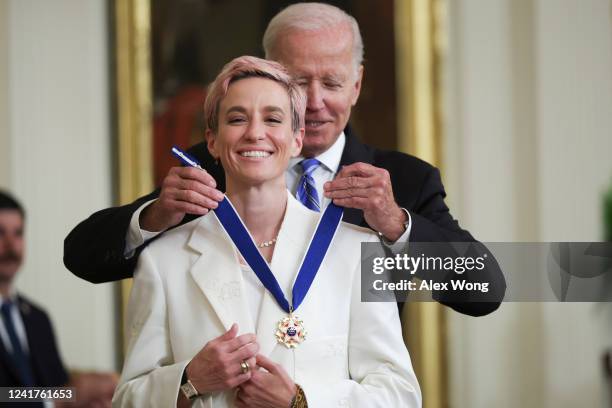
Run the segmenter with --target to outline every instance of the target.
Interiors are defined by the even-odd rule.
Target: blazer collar
[[[237,323],[241,333],[253,332],[254,329],[246,301],[240,266],[231,242],[213,212],[208,215],[201,218],[194,230],[188,242],[189,247],[201,254],[191,267],[190,273],[195,282],[207,298],[215,313],[227,331],[233,323]]]
[[[346,141],[340,162],[340,166],[343,166],[358,162],[362,162],[370,164],[373,164],[375,159],[373,150],[368,146],[360,142],[357,136],[350,125],[347,125],[344,131],[346,137]]]
[[[192,277],[209,301],[212,307],[227,330],[234,322],[238,323],[241,333],[253,332],[257,334],[260,345],[260,352],[265,355],[269,355],[277,344],[274,334],[278,321],[287,314],[277,303],[273,296],[265,289],[256,328],[254,327],[248,307],[242,273],[233,243],[213,213],[203,217],[194,230],[188,242],[188,246],[201,254],[192,267],[190,272]],[[319,215],[305,208],[287,190],[287,205],[271,262],[271,269],[286,297],[291,304],[291,290],[308,243],[316,227]]]

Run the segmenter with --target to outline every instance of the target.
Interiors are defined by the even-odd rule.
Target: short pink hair
[[[204,106],[206,127],[216,133],[219,125],[219,110],[220,102],[227,93],[230,84],[241,79],[253,77],[267,78],[280,84],[286,89],[290,102],[292,131],[295,132],[304,127],[305,122],[306,97],[304,92],[282,65],[276,62],[250,56],[243,56],[235,59],[225,65],[219,74],[209,87]]]

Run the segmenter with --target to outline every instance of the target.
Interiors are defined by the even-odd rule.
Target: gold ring
[[[240,364],[242,374],[245,374],[249,372],[250,368],[249,364],[245,361],[242,361]]]

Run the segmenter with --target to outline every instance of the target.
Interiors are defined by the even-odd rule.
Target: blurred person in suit
[[[14,285],[14,280],[22,264],[25,251],[25,240],[24,233],[25,211],[19,202],[8,193],[0,191],[0,341],[0,386],[11,387],[55,387],[68,386],[75,387],[77,403],[70,406],[109,406],[117,380],[115,374],[93,373],[68,373],[62,363],[51,322],[46,312],[41,308],[18,292]],[[32,404],[37,407],[43,404]]]
[[[444,200],[446,194],[437,168],[413,156],[395,151],[384,151],[361,143],[348,123],[352,107],[358,102],[363,75],[363,43],[356,19],[334,6],[320,3],[298,3],[285,8],[271,20],[264,34],[263,42],[266,58],[280,62],[295,76],[307,95],[305,135],[301,154],[290,161],[286,173],[287,186],[294,196],[305,181],[312,180],[315,202],[307,205],[322,209],[331,201],[345,208],[344,221],[374,230],[393,253],[405,251],[407,242],[450,242],[475,240],[452,216]],[[75,275],[94,283],[118,280],[132,276],[140,253],[147,245],[168,230],[216,208],[226,188],[223,168],[215,163],[203,142],[187,151],[207,170],[203,172],[187,167],[175,167],[170,170],[159,190],[128,205],[99,211],[75,227],[65,240],[64,263]],[[500,269],[480,271],[478,278],[491,283],[488,294],[472,293],[454,293],[451,299],[443,293],[433,293],[436,300],[463,314],[478,316],[489,314],[498,308],[505,292],[505,281]]]

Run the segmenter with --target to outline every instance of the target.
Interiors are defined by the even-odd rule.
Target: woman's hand
[[[187,366],[187,377],[200,394],[228,390],[234,388],[250,379],[256,367],[255,357],[259,349],[255,334],[251,333],[241,335],[236,337],[238,326],[235,322],[226,333],[208,342],[205,346],[193,359]],[[241,362],[246,362],[249,366],[249,371],[243,372]]]
[[[236,407],[243,408],[249,407],[258,408],[288,408],[297,391],[296,386],[283,367],[275,363],[263,355],[257,355],[257,366],[266,370],[254,370],[250,379],[239,386],[235,401]]]

